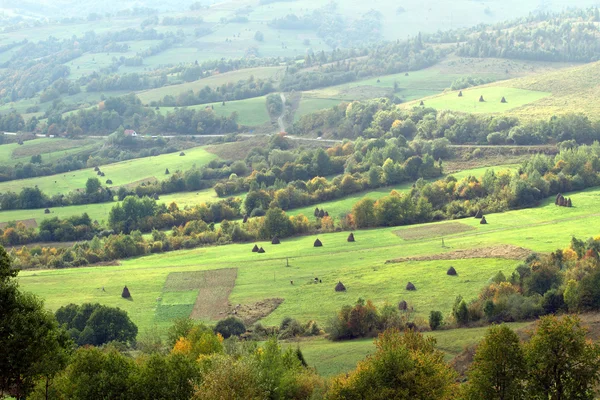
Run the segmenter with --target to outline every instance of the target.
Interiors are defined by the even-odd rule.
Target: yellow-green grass
[[[458,96],[459,91],[453,91],[441,95],[423,99],[425,107],[430,107],[441,110],[448,110],[472,113],[504,113],[527,104],[533,103],[551,95],[551,93],[538,91],[520,89],[502,86],[489,86],[485,87],[478,87],[462,90],[463,97]],[[409,107],[415,106],[418,102],[408,103]],[[479,102],[480,96],[483,96],[484,102]],[[504,96],[506,103],[500,102]]]
[[[166,179],[165,171],[168,167],[171,173],[180,170],[187,170],[195,166],[199,167],[216,158],[214,154],[207,152],[202,146],[191,149],[185,150],[185,156],[180,156],[178,152],[152,157],[140,158],[107,165],[99,167],[106,175],[101,178],[103,184],[108,179],[112,180],[114,186],[119,186],[142,180],[147,178]],[[61,174],[4,182],[0,183],[0,192],[12,191],[19,192],[22,188],[38,186],[44,193],[51,195],[60,193],[65,194],[77,189],[84,190],[88,178],[97,176],[92,168]]]
[[[26,141],[21,145],[14,143],[0,145],[0,164],[13,166],[20,162],[24,163],[29,162],[32,156],[37,155],[42,155],[42,161],[45,163],[56,161],[66,156],[90,150],[102,141],[93,139],[77,140],[73,140],[53,138],[38,138],[38,139]]]
[[[266,106],[266,97],[264,96],[241,100],[226,102],[224,106],[220,102],[191,106],[187,107],[188,109],[201,110],[205,109],[207,107],[213,107],[216,115],[221,116],[228,117],[235,111],[238,115],[237,123],[246,126],[258,126],[269,122],[270,118]],[[174,111],[174,107],[162,107],[158,110],[163,114]]]
[[[357,363],[375,352],[374,339],[365,339],[337,342],[332,342],[324,338],[321,337],[309,340],[302,340],[297,343],[291,342],[286,345],[300,348],[309,366],[314,367],[321,376],[332,376],[350,371],[356,368]],[[468,346],[480,341],[489,327],[478,327],[476,328],[466,328],[426,332],[424,336],[430,336],[435,338],[439,349],[445,352],[447,361],[459,354]],[[531,323],[525,322],[523,323],[510,323],[506,325],[515,330],[527,327]]]
[[[50,208],[51,214],[45,214],[44,209],[18,210],[0,211],[0,223],[30,219],[35,219],[38,225],[45,219],[56,217],[63,219],[73,216],[78,216],[84,213],[88,214],[92,220],[96,220],[100,223],[104,225],[108,222],[108,218],[111,208],[117,204],[117,202],[107,202],[96,204],[78,205],[62,207]],[[188,206],[192,206],[206,202],[213,202],[219,200],[213,188],[194,192],[175,193],[161,196],[158,202],[168,205],[174,201],[181,208]]]
[[[244,80],[252,76],[256,79],[267,79],[271,78],[277,80],[281,79],[284,70],[283,67],[258,67],[238,70],[215,75],[192,82],[167,86],[160,88],[139,92],[138,96],[144,104],[161,100],[167,95],[175,96],[176,97],[180,94],[190,90],[196,92],[208,86],[214,89],[230,82],[236,83],[240,80]]]
[[[336,106],[340,104],[341,100],[332,99],[314,98],[302,98],[299,106],[294,115],[294,119],[297,120],[301,117],[308,114],[325,109],[331,108]]]
[[[594,189],[568,195],[573,199],[574,208],[555,207],[553,199],[548,199],[538,208],[487,215],[488,225],[480,225],[478,219],[464,219],[459,222],[471,226],[472,230],[444,236],[445,248],[439,236],[407,241],[400,238],[395,231],[414,227],[396,227],[355,232],[356,243],[346,242],[347,232],[323,234],[284,239],[281,245],[272,245],[268,242],[257,243],[266,249],[266,254],[251,253],[252,244],[235,244],[166,253],[121,261],[121,265],[58,270],[25,271],[19,276],[22,288],[42,296],[52,311],[69,302],[97,301],[126,309],[143,332],[155,326],[163,330],[168,324],[168,317],[155,321],[155,312],[167,275],[172,272],[185,272],[226,268],[238,268],[238,277],[230,299],[231,304],[250,304],[267,298],[280,297],[285,299],[283,304],[262,321],[265,325],[277,324],[288,314],[303,321],[314,319],[322,326],[342,305],[354,303],[358,297],[372,300],[378,305],[406,300],[415,308],[415,315],[426,318],[431,310],[440,310],[445,316],[449,313],[456,295],[461,295],[468,299],[474,297],[498,270],[510,274],[518,264],[517,260],[480,258],[456,260],[420,261],[386,264],[386,260],[402,257],[437,254],[461,249],[480,248],[505,244],[524,247],[534,251],[547,252],[566,247],[573,235],[583,238],[597,235],[600,216],[597,212],[600,189]],[[120,295],[123,285],[130,287],[134,301],[121,300]],[[348,289],[345,293],[334,293],[334,285],[341,280]],[[446,270],[453,265],[459,273],[457,277],[446,276]],[[413,282],[418,289],[412,293],[405,290],[407,281]],[[325,245],[319,249],[312,246],[317,235]],[[315,276],[323,280],[322,284],[310,284]],[[286,268],[286,258],[291,266]]]

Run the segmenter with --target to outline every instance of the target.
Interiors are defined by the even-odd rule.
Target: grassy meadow
[[[18,163],[28,163],[33,155],[41,155],[43,163],[56,161],[66,156],[75,154],[90,150],[102,143],[102,140],[92,139],[72,140],[53,138],[37,138],[39,139],[25,141],[22,145],[14,143],[0,145],[0,164],[13,166]]]
[[[270,118],[266,106],[266,96],[262,96],[241,100],[226,102],[224,106],[220,102],[197,105],[187,107],[188,109],[201,110],[207,107],[212,107],[216,115],[228,117],[235,111],[238,115],[237,124],[251,127],[263,125],[270,122]],[[158,112],[165,114],[173,111],[176,107],[160,107]]]
[[[267,251],[263,255],[251,252],[252,244],[237,244],[180,251],[124,260],[117,266],[102,266],[57,270],[22,271],[19,279],[23,289],[34,292],[46,300],[46,305],[53,310],[69,302],[96,301],[125,309],[143,332],[153,328],[164,329],[169,323],[164,316],[157,320],[156,315],[166,278],[170,273],[237,268],[237,280],[228,301],[232,304],[251,304],[269,298],[284,298],[284,303],[262,321],[265,325],[278,324],[284,316],[293,316],[302,321],[315,320],[322,325],[343,305],[353,303],[360,297],[373,300],[377,305],[405,300],[414,307],[416,316],[426,318],[430,310],[439,310],[448,315],[455,297],[459,294],[468,299],[476,296],[481,287],[499,270],[509,275],[518,264],[518,260],[502,258],[473,258],[438,260],[424,258],[398,263],[385,262],[402,257],[430,256],[462,249],[482,249],[490,246],[513,245],[540,252],[547,252],[566,247],[573,235],[583,238],[597,235],[600,218],[596,211],[600,188],[569,194],[573,201],[574,208],[556,207],[550,198],[537,209],[527,209],[487,215],[488,225],[480,225],[478,219],[468,218],[457,222],[469,229],[454,232],[443,225],[458,223],[447,221],[426,225],[428,236],[413,240],[402,239],[397,233],[416,226],[355,231],[356,243],[346,243],[347,232],[322,234],[318,235],[325,246],[313,248],[314,235],[285,239],[281,245],[272,245],[268,242],[257,243]],[[119,295],[126,284],[131,290],[133,301],[123,300]],[[341,280],[348,289],[345,293],[334,293],[334,285]],[[458,272],[458,277],[448,277],[445,272],[452,265]],[[191,296],[179,296],[178,301],[192,303],[195,299]],[[413,293],[405,290],[408,280],[418,288]],[[322,280],[322,284],[311,283],[315,275]],[[444,237],[445,247],[440,246]]]
[[[495,86],[485,87],[486,86],[467,89],[462,90],[462,97],[458,97],[459,91],[454,91],[422,100],[425,106],[441,110],[448,110],[472,113],[504,113],[527,104],[535,102],[551,95],[549,92],[534,91],[501,86]],[[484,102],[479,102],[480,96],[483,96]],[[418,102],[413,102],[406,105],[413,106]],[[504,96],[506,103],[500,102]]]
[[[277,81],[283,77],[284,67],[258,67],[256,68],[250,68],[218,74],[205,78],[191,82],[167,86],[155,89],[139,92],[138,96],[143,103],[147,104],[153,101],[158,101],[163,99],[166,95],[177,96],[182,93],[191,90],[196,92],[207,86],[214,89],[231,82],[235,83],[241,80],[248,79],[251,75],[256,79],[273,79]]]
[[[195,166],[199,167],[216,158],[214,154],[208,152],[202,147],[185,150],[185,156],[179,156],[179,152],[150,157],[134,159],[117,163],[101,166],[100,170],[106,174],[102,179],[102,183],[109,178],[113,182],[112,186],[120,186],[139,181],[150,180],[162,180],[169,176],[165,175],[166,167],[172,172],[179,170],[187,170]],[[92,167],[67,173],[5,182],[0,183],[0,192],[12,191],[19,192],[22,188],[36,186],[46,194],[51,195],[62,193],[63,194],[79,189],[84,190],[88,178],[97,176]]]

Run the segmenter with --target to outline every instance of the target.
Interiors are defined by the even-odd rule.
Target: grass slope
[[[102,178],[102,183],[111,178],[114,186],[118,186],[149,178],[155,178],[161,180],[165,178],[165,169],[168,168],[172,172],[189,169],[195,166],[200,166],[207,163],[217,157],[201,147],[185,150],[186,156],[179,156],[179,152],[144,158],[130,160],[99,167],[106,176]],[[19,192],[22,188],[38,186],[47,195],[64,194],[77,189],[84,190],[88,178],[97,176],[93,169],[89,168],[64,174],[60,174],[44,177],[39,177],[0,183],[0,192],[12,191]]]
[[[235,111],[238,115],[237,123],[246,126],[259,126],[270,122],[270,118],[266,106],[266,96],[262,96],[253,98],[235,101],[226,102],[225,106],[220,102],[198,105],[186,107],[189,109],[202,110],[208,107],[213,107],[216,115],[228,117]],[[175,107],[162,107],[158,110],[163,114],[174,111]]]
[[[556,207],[550,198],[535,210],[527,209],[486,216],[489,225],[480,225],[478,220],[471,218],[460,221],[474,229],[460,233],[446,233],[444,239],[446,247],[442,249],[440,236],[405,241],[393,232],[414,227],[398,227],[357,231],[355,243],[346,243],[347,232],[318,235],[325,246],[313,248],[314,235],[283,240],[281,245],[274,246],[267,242],[257,243],[267,251],[262,255],[251,252],[252,244],[236,244],[166,253],[122,261],[121,265],[59,270],[23,271],[19,278],[24,290],[31,291],[43,297],[48,307],[53,310],[69,302],[97,301],[126,309],[143,332],[155,326],[163,330],[168,324],[167,319],[156,320],[155,314],[165,281],[169,273],[232,268],[238,268],[237,281],[229,300],[233,304],[250,304],[267,298],[280,297],[285,299],[283,304],[263,320],[263,324],[278,324],[284,316],[293,316],[303,321],[314,319],[321,325],[344,304],[354,303],[358,297],[371,299],[378,305],[406,300],[414,307],[416,315],[425,318],[431,310],[439,310],[448,315],[457,294],[471,299],[498,270],[510,275],[519,262],[515,260],[495,258],[480,258],[409,262],[386,265],[385,260],[418,255],[431,255],[450,251],[506,244],[525,247],[534,251],[546,252],[565,247],[573,235],[584,238],[597,235],[600,218],[596,206],[600,196],[600,188],[568,195],[573,199],[574,208]],[[130,288],[134,301],[126,301],[119,297],[124,284]],[[334,286],[340,280],[347,286],[347,293],[335,293]],[[444,272],[453,265],[458,272],[458,277],[449,277]],[[405,291],[405,285],[410,280],[418,289],[413,292]],[[315,275],[323,280],[322,284],[310,284]],[[445,221],[435,225],[443,232]],[[287,258],[291,267],[285,267]]]
[[[145,104],[155,101],[162,100],[166,95],[177,96],[182,93],[191,90],[195,92],[208,86],[214,89],[231,82],[235,83],[240,80],[246,79],[253,75],[255,79],[267,79],[271,78],[277,81],[283,76],[284,67],[258,67],[239,70],[215,75],[202,79],[196,81],[149,90],[137,93],[140,100]]]
[[[26,141],[21,145],[14,143],[0,145],[0,164],[5,165],[14,165],[18,163],[28,163],[33,155],[42,155],[43,164],[55,161],[63,157],[89,150],[101,143],[101,141],[92,139],[78,140],[40,138],[33,140]]]

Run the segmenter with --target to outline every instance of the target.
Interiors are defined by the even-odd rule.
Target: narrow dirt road
[[[278,118],[277,123],[278,121],[279,131],[280,132],[285,132],[285,128],[284,119],[286,109],[285,107],[286,99],[284,93],[280,93],[280,95],[283,105],[282,110],[282,114]]]

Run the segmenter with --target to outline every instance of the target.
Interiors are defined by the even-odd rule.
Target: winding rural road
[[[280,116],[277,121],[278,123],[279,128],[279,132],[285,132],[285,128],[284,119],[286,109],[285,107],[286,99],[284,94],[283,91],[280,95],[282,102],[282,112]]]

